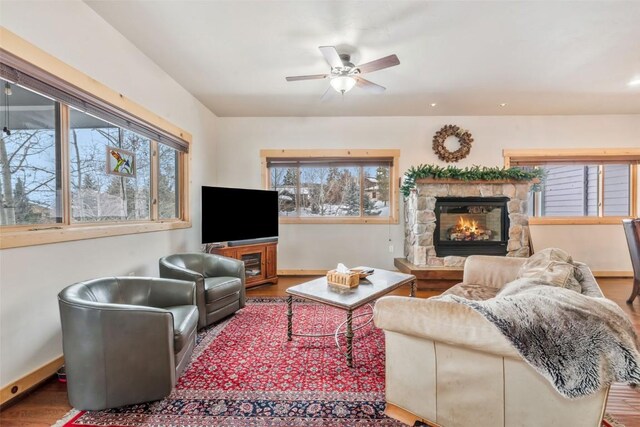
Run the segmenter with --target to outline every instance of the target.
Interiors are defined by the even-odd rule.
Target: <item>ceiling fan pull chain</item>
[[[10,121],[10,116],[9,97],[12,93],[11,86],[7,81],[4,88],[5,106],[5,125],[3,128],[2,132],[9,136],[11,135],[10,126],[9,119]]]

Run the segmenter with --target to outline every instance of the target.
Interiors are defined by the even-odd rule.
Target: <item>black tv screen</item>
[[[202,244],[266,238],[273,238],[278,236],[278,192],[274,191],[202,186]]]

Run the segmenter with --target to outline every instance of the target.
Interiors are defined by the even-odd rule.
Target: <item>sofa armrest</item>
[[[581,293],[586,296],[602,298],[604,296],[592,272],[589,267],[585,264],[580,262],[573,262],[578,271],[581,276],[582,276],[580,281],[581,289]]]
[[[465,262],[463,277],[463,283],[472,284],[501,288],[507,283],[515,280],[519,270],[527,258],[492,256],[473,255],[468,257]]]
[[[461,304],[433,299],[426,299],[395,296],[386,296],[378,300],[374,308],[374,324],[381,329],[475,350],[507,357],[520,358],[518,353],[496,327],[489,322],[481,315],[469,307]]]

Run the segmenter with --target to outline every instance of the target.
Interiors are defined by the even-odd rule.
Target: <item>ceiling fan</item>
[[[295,76],[286,77],[287,81],[309,80],[330,78],[330,85],[338,92],[343,94],[356,86],[373,93],[382,93],[386,88],[369,81],[361,77],[362,74],[368,73],[398,65],[400,62],[398,58],[395,54],[391,55],[357,66],[350,62],[350,55],[346,54],[339,54],[334,46],[319,46],[320,51],[331,68],[330,73],[326,74]]]

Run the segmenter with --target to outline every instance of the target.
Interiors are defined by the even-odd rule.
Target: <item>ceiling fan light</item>
[[[348,92],[350,90],[355,86],[356,82],[354,78],[350,76],[338,76],[331,79],[330,84],[337,92],[342,93]]]

